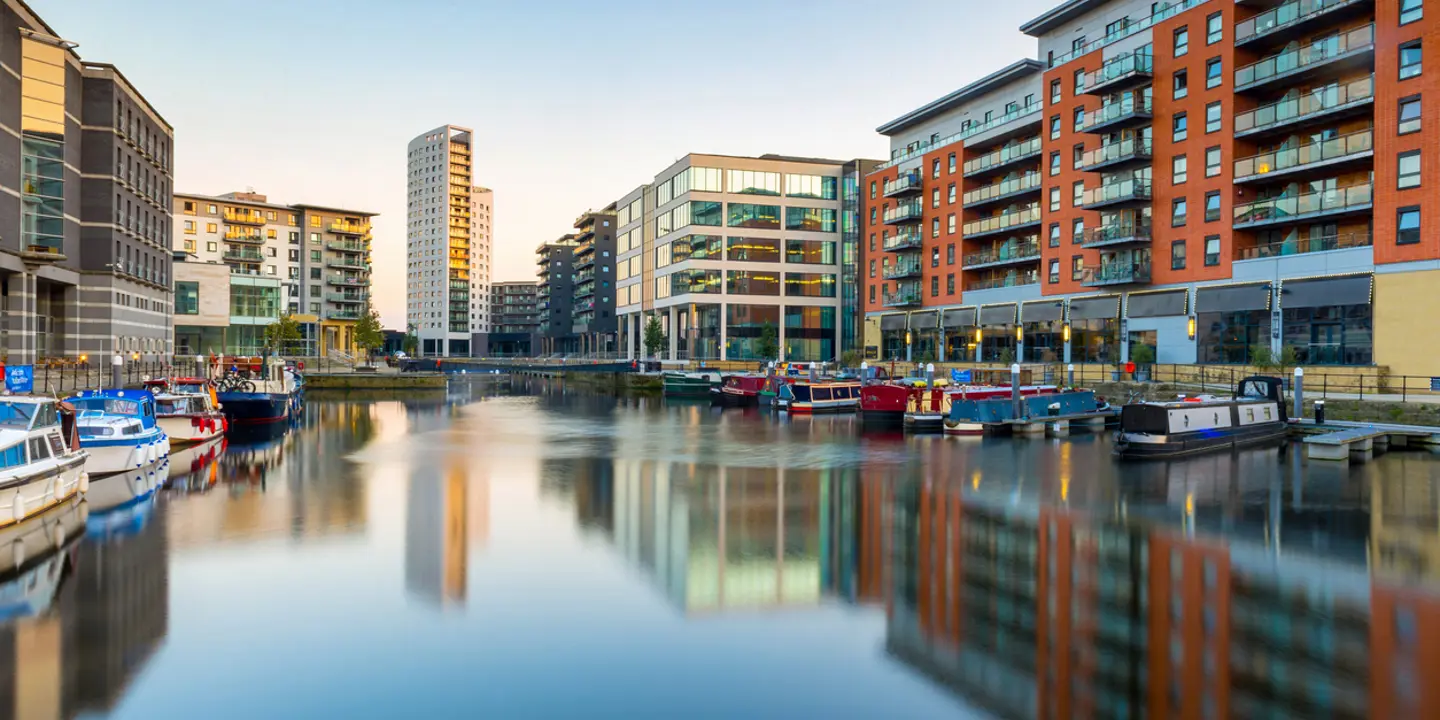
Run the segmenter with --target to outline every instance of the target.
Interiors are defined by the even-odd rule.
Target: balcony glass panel
[[[1340,55],[1374,45],[1374,25],[1368,25],[1346,33],[1322,39],[1300,48],[1289,50],[1237,69],[1235,73],[1234,84],[1238,88],[1266,81],[1285,73],[1329,61]]]

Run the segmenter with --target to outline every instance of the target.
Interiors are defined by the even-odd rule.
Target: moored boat
[[[89,474],[86,467],[88,453],[81,448],[75,433],[75,418],[72,407],[49,398],[22,396],[0,397],[0,526],[14,523],[88,492]]]
[[[845,412],[852,412],[858,409],[861,398],[861,384],[857,381],[796,381],[781,385],[776,402],[779,410],[793,414],[811,414]]]
[[[860,409],[862,423],[871,426],[902,426],[910,397],[917,389],[910,378],[893,383],[875,383],[864,385],[861,390]]]
[[[1277,377],[1253,376],[1239,381],[1234,399],[1195,398],[1166,402],[1146,402],[1127,404],[1122,409],[1115,451],[1121,458],[1171,458],[1236,447],[1275,444],[1282,442],[1288,431],[1288,421],[1283,394],[1283,381]]]
[[[711,390],[712,403],[727,407],[744,407],[757,405],[759,393],[765,384],[766,377],[758,375],[732,375],[724,378],[724,382],[720,387]]]
[[[197,378],[183,378],[175,382],[176,391],[169,391],[162,388],[155,394],[157,422],[170,439],[172,446],[206,442],[222,435],[227,427],[224,413],[218,407],[218,398],[212,387]],[[179,387],[200,389],[200,392],[178,392]]]
[[[949,407],[943,422],[943,432],[948,435],[982,435],[987,425],[994,425],[1016,420],[1042,420],[1048,417],[1068,417],[1102,412],[1107,407],[1089,390],[1062,390],[1052,385],[1030,385],[1020,387],[1021,402],[1018,416],[1013,401],[1014,389],[1008,386],[962,386],[951,389],[948,395]]]
[[[149,390],[112,390],[83,391],[67,400],[76,410],[80,445],[89,455],[85,468],[92,477],[139,470],[150,474],[169,457],[169,438],[157,423],[155,415],[155,398]]]
[[[663,396],[679,398],[705,398],[710,397],[711,390],[720,386],[721,382],[721,374],[715,371],[684,372],[673,371],[662,373]]]
[[[278,360],[269,364],[268,372],[262,372],[256,377],[245,377],[235,374],[228,375],[217,382],[217,392],[219,404],[227,419],[229,426],[262,425],[284,422],[299,410],[302,384],[299,375]]]

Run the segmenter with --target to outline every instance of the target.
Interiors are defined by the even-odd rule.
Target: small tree
[[[295,342],[303,338],[299,325],[288,313],[266,327],[264,335],[265,348],[278,354],[283,354]]]
[[[1294,367],[1299,365],[1298,354],[1295,347],[1290,345],[1283,346],[1278,359],[1279,369],[1283,372],[1288,368]]]
[[[767,322],[762,325],[760,336],[756,345],[756,351],[762,360],[775,360],[778,356],[778,332],[776,326],[771,323]]]
[[[1132,348],[1130,355],[1130,360],[1138,366],[1144,366],[1153,364],[1155,360],[1155,351],[1149,344],[1138,344]]]
[[[406,334],[402,341],[402,350],[408,355],[413,356],[418,354],[419,344],[419,339],[416,334],[416,325],[412,323],[407,325]]]
[[[1277,367],[1277,363],[1274,354],[1268,344],[1256,344],[1250,348],[1250,364],[1260,371],[1271,370]]]
[[[652,357],[656,356],[667,343],[667,339],[664,333],[658,316],[651,315],[644,329],[643,343],[647,354]]]
[[[384,335],[378,314],[367,302],[366,310],[356,323],[353,330],[355,345],[364,350],[367,365],[374,350],[384,345]]]
[[[854,369],[859,367],[862,361],[862,352],[855,350],[849,350],[841,354],[841,363],[842,367],[847,368]]]

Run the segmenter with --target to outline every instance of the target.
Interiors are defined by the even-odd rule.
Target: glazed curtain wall
[[[789,361],[833,361],[837,356],[835,345],[836,312],[834,307],[813,307],[791,306],[785,308],[785,358]]]

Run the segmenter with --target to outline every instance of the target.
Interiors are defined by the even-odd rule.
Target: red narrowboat
[[[759,375],[732,375],[725,377],[721,387],[712,389],[712,404],[720,405],[724,407],[740,407],[757,406],[759,394],[765,386],[767,377]]]

